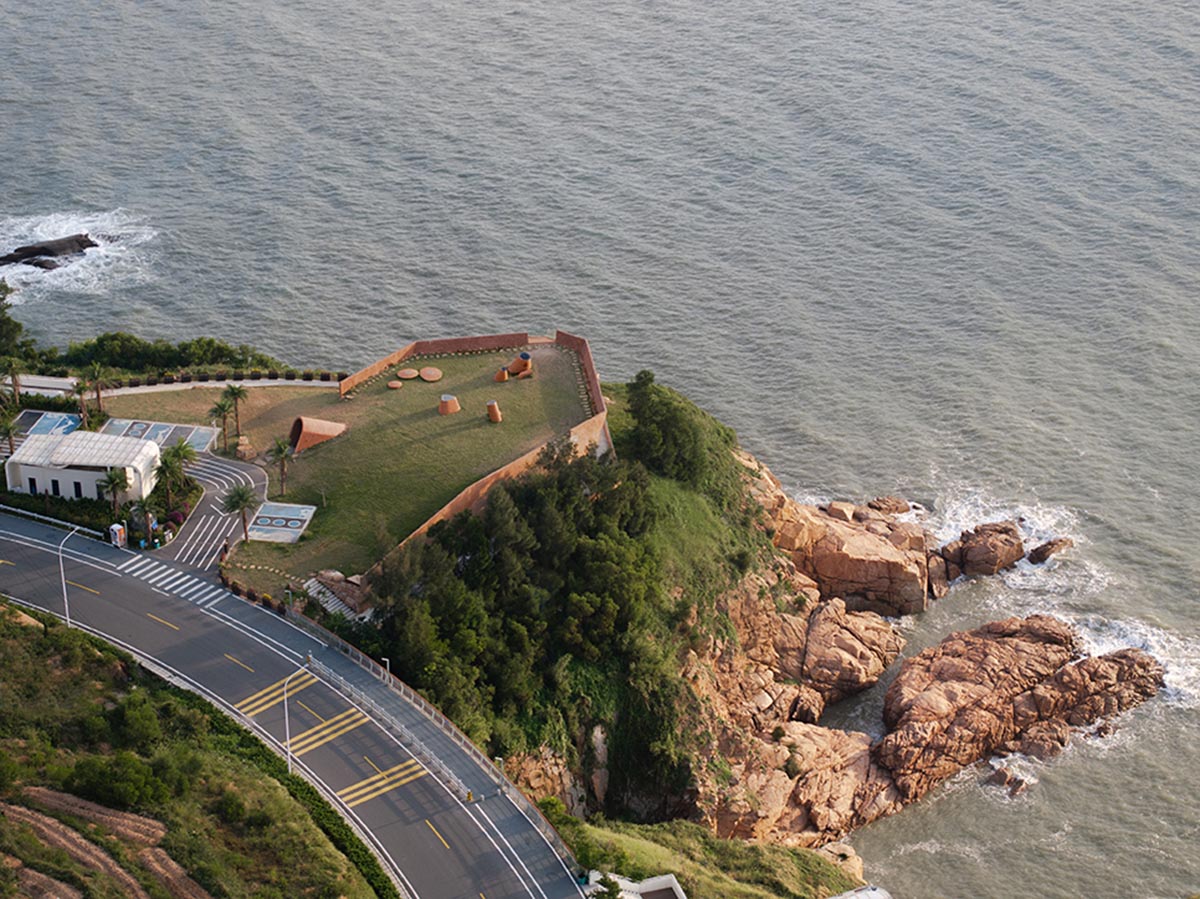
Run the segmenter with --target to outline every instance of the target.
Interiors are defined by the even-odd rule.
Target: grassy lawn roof
[[[365,570],[469,484],[585,420],[591,414],[582,393],[576,354],[555,344],[533,347],[534,378],[495,383],[492,376],[513,358],[517,350],[407,359],[401,367],[437,366],[445,373],[441,382],[406,381],[399,391],[386,388],[394,370],[356,389],[353,398],[339,399],[336,388],[248,386],[241,410],[242,430],[261,453],[278,437],[287,437],[295,417],[303,415],[349,424],[346,434],[302,453],[289,463],[286,501],[317,505],[318,512],[302,542],[289,546],[254,543],[238,548],[236,564],[272,566],[297,577],[331,567],[349,574]],[[204,424],[221,388],[197,388],[188,390],[108,397],[105,409],[115,417]],[[445,393],[457,395],[463,411],[446,417],[437,414],[438,399]],[[490,399],[498,400],[504,419],[499,425],[488,421],[485,406]],[[278,590],[279,578],[240,578],[260,587]],[[277,466],[271,466],[271,497],[278,495]]]

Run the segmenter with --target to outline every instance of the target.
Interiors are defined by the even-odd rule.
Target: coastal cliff
[[[709,736],[694,752],[691,787],[678,806],[719,836],[761,840],[799,847],[819,847],[919,799],[957,771],[991,756],[1017,752],[1045,758],[1064,747],[1072,732],[1126,711],[1156,693],[1162,683],[1163,667],[1144,652],[1130,648],[1098,657],[1084,657],[1068,624],[1045,616],[1006,619],[950,636],[901,663],[886,695],[882,739],[819,725],[824,708],[874,686],[900,657],[905,641],[885,615],[918,614],[947,593],[956,578],[993,575],[1027,557],[1019,530],[1014,522],[986,522],[943,546],[916,521],[908,502],[888,496],[861,505],[834,502],[822,508],[793,501],[766,467],[739,450],[750,495],[763,511],[758,524],[776,551],[717,598],[717,612],[729,622],[728,630],[692,644],[680,657],[680,669],[693,697],[694,730]],[[607,781],[602,728],[592,731],[587,776],[547,750],[511,761],[508,772],[535,796],[555,795],[576,812],[603,806]],[[1064,539],[1036,548],[1039,563],[1070,544]]]

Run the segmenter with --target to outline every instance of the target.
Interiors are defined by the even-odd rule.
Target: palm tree
[[[248,395],[246,389],[242,386],[238,384],[230,384],[225,387],[221,397],[228,400],[233,404],[233,408],[235,419],[235,427],[236,435],[240,438],[241,434],[240,427],[240,402],[246,399]]]
[[[169,508],[174,509],[173,488],[186,486],[187,479],[186,470],[186,465],[196,460],[197,453],[194,447],[181,438],[173,445],[162,450],[156,472],[157,476],[164,481],[167,495],[167,504]]]
[[[111,498],[113,509],[113,518],[117,518],[119,513],[118,504],[120,494],[130,488],[127,470],[122,467],[109,469],[105,476],[100,480],[99,485],[102,491]]]
[[[232,400],[223,395],[214,404],[210,409],[208,413],[211,418],[221,418],[222,426],[223,448],[226,453],[228,452],[228,434],[227,430],[228,418],[234,411],[234,404]]]
[[[151,495],[135,502],[132,509],[133,514],[140,516],[144,523],[147,542],[151,539],[152,530],[151,523],[158,515],[162,511],[157,502]]]
[[[10,415],[0,419],[0,440],[7,440],[9,449],[10,457],[15,451],[15,438],[20,436],[21,432],[15,418]]]
[[[112,370],[98,362],[93,361],[87,368],[84,377],[95,393],[98,410],[103,413],[102,390],[110,385],[112,377]]]
[[[248,523],[247,514],[260,503],[260,499],[253,488],[245,484],[232,487],[226,494],[222,503],[222,511],[228,514],[238,513],[241,517],[244,539],[248,541]]]
[[[0,360],[0,373],[9,379],[11,391],[15,406],[20,407],[21,387],[20,376],[25,367],[25,363],[17,357],[8,356]]]
[[[284,496],[286,492],[286,483],[288,458],[291,448],[289,443],[284,437],[277,437],[268,452],[268,458],[279,465],[280,475],[280,497]]]
[[[183,478],[183,468],[180,462],[164,452],[161,456],[155,470],[156,479],[163,483],[166,493],[166,498],[168,509],[174,508],[173,488]]]
[[[87,402],[87,398],[90,391],[90,387],[86,381],[81,379],[76,381],[70,391],[71,395],[76,397],[78,401],[82,428],[87,430],[89,422],[89,408]]]

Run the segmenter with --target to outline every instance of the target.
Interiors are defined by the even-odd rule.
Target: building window
[[[28,478],[29,491],[31,494],[36,495],[38,491],[37,486],[37,480],[33,476]]]
[[[76,481],[74,484],[74,497],[77,499],[81,499],[83,496],[83,487],[81,482]]]
[[[97,499],[105,500],[105,495],[103,486],[99,481],[96,485],[96,489]]]
[[[51,484],[51,491],[52,495],[56,497],[60,496],[60,485],[58,479],[52,479]]]

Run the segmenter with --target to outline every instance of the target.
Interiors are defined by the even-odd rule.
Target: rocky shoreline
[[[836,502],[820,507],[794,502],[764,465],[743,453],[753,495],[765,511],[761,525],[779,552],[769,569],[751,573],[718,601],[734,632],[687,651],[682,672],[698,703],[699,729],[713,735],[696,759],[694,789],[674,803],[680,813],[700,821],[719,835],[814,848],[835,842],[859,827],[917,800],[967,766],[1012,752],[1046,759],[1066,746],[1073,732],[1112,718],[1153,696],[1163,684],[1163,667],[1148,654],[1133,648],[1086,658],[1070,625],[1048,616],[1014,617],[955,634],[903,661],[885,695],[882,738],[820,726],[824,708],[874,686],[900,656],[905,641],[889,618],[919,613],[944,596],[959,577],[991,576],[1026,559],[1038,565],[1072,544],[1066,537],[1051,541],[1027,554],[1017,522],[987,522],[943,546],[915,520],[908,502],[886,496],[861,505]],[[594,769],[576,773],[550,751],[510,760],[509,773],[534,796],[557,795],[576,813],[600,806],[605,799],[604,734],[592,733]],[[1000,772],[992,779],[1017,790],[1023,786]]]

